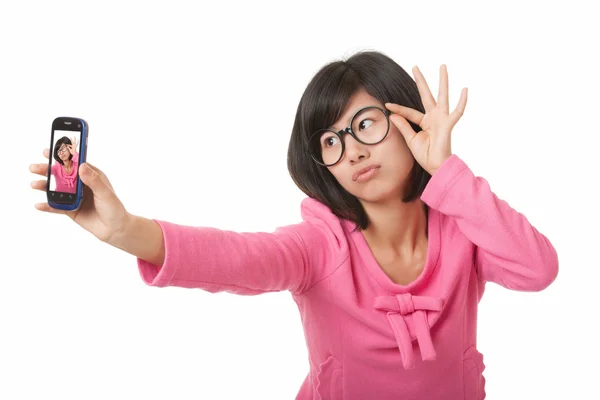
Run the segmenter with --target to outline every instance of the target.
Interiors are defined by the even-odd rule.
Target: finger
[[[88,162],[86,162],[81,166],[85,165],[91,169],[92,170],[101,175],[105,175],[104,174],[99,168]]]
[[[440,68],[440,79],[438,95],[438,103],[446,113],[449,113],[448,87],[448,80],[447,67],[444,63]]]
[[[56,214],[66,214],[70,211],[64,210],[60,210],[50,207],[48,203],[35,203],[35,208],[41,211]]]
[[[46,191],[47,185],[47,180],[37,180],[31,182],[31,186],[32,188],[37,190]]]
[[[109,200],[113,197],[116,196],[112,187],[106,178],[104,174],[92,168],[86,163],[85,163],[80,166],[80,174],[82,182],[91,189],[95,196],[100,200]]]
[[[30,172],[43,176],[47,176],[48,172],[48,164],[46,163],[37,163],[35,164],[31,164],[29,168]]]
[[[114,190],[110,181],[104,172],[97,167],[92,164],[88,162],[86,162],[85,165],[86,165],[99,174],[101,178],[110,188],[110,189],[114,191]]]
[[[43,156],[48,159],[49,159],[49,148],[45,148],[43,151]]]
[[[402,116],[411,122],[415,123],[416,125],[420,125],[424,117],[424,114],[417,110],[407,107],[392,103],[385,103],[386,108],[394,113]]]
[[[461,92],[461,96],[460,96],[458,104],[455,110],[450,114],[450,118],[452,125],[456,124],[463,114],[467,103],[468,93],[468,88],[464,88]]]
[[[406,119],[396,114],[390,116],[390,120],[398,129],[405,139],[407,144],[409,148],[413,140],[417,134],[410,125]]]
[[[413,68],[413,72],[421,98],[424,107],[426,112],[435,107],[436,103],[426,82],[424,77],[416,65]]]

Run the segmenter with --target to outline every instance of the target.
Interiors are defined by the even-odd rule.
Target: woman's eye
[[[372,120],[368,119],[364,119],[366,120],[361,121],[359,125],[359,129],[362,130],[366,129],[370,126],[372,125]]]
[[[335,146],[336,142],[338,138],[334,136],[330,136],[330,137],[325,138],[323,143],[324,145],[324,147],[330,147]]]

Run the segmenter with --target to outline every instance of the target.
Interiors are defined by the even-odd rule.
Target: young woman
[[[79,153],[76,151],[78,142],[76,138],[69,139],[68,137],[64,136],[57,140],[54,146],[53,157],[56,162],[51,166],[51,173],[54,177],[56,183],[56,187],[54,190],[58,192],[75,193],[76,189],[77,178],[79,159]]]
[[[513,290],[541,291],[553,282],[558,272],[558,257],[551,243],[520,214],[493,193],[485,179],[476,176],[451,149],[451,131],[464,112],[468,94],[464,88],[456,110],[449,112],[447,67],[440,68],[440,91],[435,100],[418,68],[413,69],[416,82],[395,62],[379,52],[359,52],[348,59],[327,64],[313,77],[299,103],[289,146],[288,167],[293,180],[308,197],[301,204],[303,222],[278,228],[274,232],[238,233],[207,227],[184,226],[129,214],[117,196],[106,176],[96,166],[82,164],[81,177],[89,193],[80,211],[65,214],[101,240],[134,255],[143,281],[155,287],[176,286],[249,295],[288,290],[300,309],[309,353],[310,370],[298,394],[298,399],[483,399],[485,395],[484,361],[476,346],[477,306],[488,280]],[[44,176],[44,164],[36,164],[30,170]],[[36,206],[39,210],[60,213],[43,203]],[[32,184],[34,188],[44,189],[44,180]]]

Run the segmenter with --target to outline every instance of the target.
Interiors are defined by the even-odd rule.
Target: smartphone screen
[[[71,203],[75,202],[77,190],[79,182],[79,168],[83,128],[80,121],[64,118],[59,118],[53,122],[49,162],[48,195],[53,201],[63,203]]]

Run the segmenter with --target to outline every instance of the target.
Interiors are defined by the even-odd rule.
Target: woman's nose
[[[359,142],[353,137],[349,133],[345,138],[345,151],[346,155],[351,162],[355,162],[364,157],[368,157],[368,151],[367,146]]]

